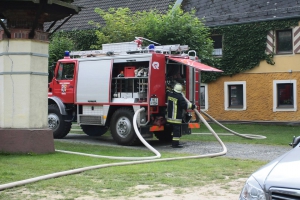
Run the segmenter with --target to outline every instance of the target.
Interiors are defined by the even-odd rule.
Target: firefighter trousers
[[[173,129],[173,137],[172,141],[175,142],[179,141],[178,142],[178,144],[181,136],[181,124],[177,124],[173,123],[172,125]]]

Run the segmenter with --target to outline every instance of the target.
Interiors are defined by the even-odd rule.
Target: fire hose
[[[32,183],[43,180],[80,173],[85,171],[103,168],[118,166],[122,166],[140,164],[158,162],[168,161],[172,161],[186,159],[193,159],[200,158],[215,157],[225,155],[227,152],[227,148],[215,132],[208,123],[202,116],[197,109],[194,109],[195,112],[200,119],[205,125],[217,140],[222,147],[222,152],[200,155],[190,156],[171,158],[167,158],[161,159],[161,154],[148,143],[141,135],[138,129],[136,121],[138,116],[140,112],[145,111],[145,108],[141,108],[135,112],[133,119],[133,123],[134,129],[138,137],[145,146],[157,156],[145,157],[123,157],[107,156],[90,154],[60,150],[55,150],[57,152],[80,155],[93,157],[100,158],[114,159],[125,160],[134,160],[134,161],[105,164],[91,166],[80,168],[59,172],[28,179],[23,180],[9,183],[0,185],[0,191],[11,188],[27,184]],[[246,137],[256,138],[258,137],[250,137],[254,135],[246,135]],[[184,96],[184,95],[182,96],[188,101]],[[240,136],[242,134],[237,134]]]
[[[244,138],[253,139],[266,139],[266,136],[259,135],[249,134],[241,134],[234,131],[228,128],[216,120],[208,114],[206,112],[202,111],[200,112],[202,113],[217,124],[218,125],[228,131],[233,134]]]
[[[234,131],[228,128],[220,123],[208,114],[206,112],[202,111],[200,112],[202,113],[210,119],[215,122],[215,123],[223,128],[233,134],[244,138],[253,139],[265,139],[266,137],[261,135],[247,134],[241,134]],[[201,120],[201,121],[206,122],[206,121],[196,109],[195,110],[195,111],[198,116]],[[188,99],[182,94],[182,95],[186,101],[186,102],[190,103]]]

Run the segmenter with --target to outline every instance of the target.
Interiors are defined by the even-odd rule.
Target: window
[[[288,30],[280,30],[276,31],[276,44],[277,54],[289,54],[293,53],[293,47],[292,30],[290,29]]]
[[[222,35],[215,35],[211,37],[214,43],[213,46],[214,44],[214,50],[213,55],[216,56],[222,56],[222,39],[223,39]]]
[[[273,84],[273,110],[274,112],[279,111],[295,111],[297,110],[297,106],[296,101],[297,103],[296,96],[296,80],[279,80],[275,81],[274,79]]]
[[[72,80],[74,75],[74,63],[60,63],[56,79],[59,80]]]
[[[246,110],[246,82],[244,81],[237,81],[235,82],[225,82],[224,86],[224,90],[225,94],[224,93],[225,99],[225,110]]]
[[[208,108],[208,89],[207,84],[201,84],[200,91],[200,108],[203,110],[207,110]]]

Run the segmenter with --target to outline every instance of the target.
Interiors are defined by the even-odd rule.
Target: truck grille
[[[271,188],[270,191],[270,200],[300,200],[300,190],[294,189],[277,188]]]
[[[79,115],[80,124],[98,125],[103,125],[102,122],[103,124],[102,116],[96,115]]]

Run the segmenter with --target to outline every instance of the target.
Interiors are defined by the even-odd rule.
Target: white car
[[[246,182],[241,192],[239,199],[242,200],[300,200],[300,142],[300,136],[298,137],[294,137],[293,141],[290,145],[294,148],[276,159],[272,161],[258,170],[252,174]]]

